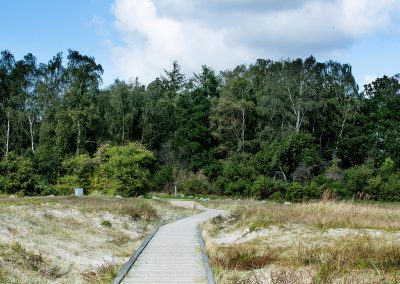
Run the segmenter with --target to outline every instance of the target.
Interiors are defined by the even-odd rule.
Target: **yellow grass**
[[[9,198],[0,200],[0,283],[109,283],[119,269],[128,259],[151,229],[157,224],[192,214],[191,210],[172,206],[165,202],[154,200],[116,198],[104,197],[54,197],[50,198]]]
[[[232,202],[230,215],[214,220],[204,226],[206,243],[211,262],[219,283],[400,283],[400,206],[396,204],[368,204],[345,202],[310,203],[286,205],[248,201]],[[232,232],[244,232],[244,236],[253,232],[268,232],[268,230],[279,232],[281,239],[276,246],[271,238],[276,235],[266,234],[257,234],[243,242],[233,242],[225,244],[219,244],[215,241]],[[351,228],[352,235],[339,235],[332,237],[326,235],[327,230],[340,230],[344,228]],[[365,229],[373,229],[380,234],[372,235],[365,234]],[[221,203],[214,202],[214,206],[229,207],[229,203],[225,201]],[[305,234],[307,238],[299,237],[298,232]]]

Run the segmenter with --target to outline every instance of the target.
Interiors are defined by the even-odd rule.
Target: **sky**
[[[138,77],[141,82],[147,84],[171,68],[173,61],[177,60],[185,74],[189,77],[194,73],[200,72],[202,65],[212,66],[217,72],[233,68],[240,64],[252,64],[259,58],[271,59],[304,58],[313,55],[320,61],[334,60],[352,65],[355,78],[360,87],[380,76],[400,74],[400,0],[173,0],[0,0],[0,50],[8,49],[19,59],[29,52],[33,53],[39,62],[45,63],[60,51],[66,55],[69,48],[94,57],[104,68],[103,82],[105,87],[116,79],[128,80]]]

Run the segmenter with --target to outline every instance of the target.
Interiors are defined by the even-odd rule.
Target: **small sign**
[[[83,188],[75,188],[75,196],[83,196]]]

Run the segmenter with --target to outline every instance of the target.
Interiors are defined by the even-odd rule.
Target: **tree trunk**
[[[10,121],[8,118],[7,123],[6,138],[6,144],[5,155],[6,159],[8,157],[9,149],[10,133]]]
[[[287,177],[283,170],[281,166],[279,166],[280,171],[286,183],[288,181]]]
[[[33,122],[32,117],[31,119],[28,115],[29,127],[30,125],[29,134],[31,142],[31,147],[32,153],[35,153],[34,144],[34,135],[33,126]]]
[[[295,112],[296,116],[296,133],[298,134],[300,132],[301,122],[301,112],[302,111],[298,110]]]
[[[333,155],[333,157],[336,157],[336,155],[340,141],[342,137],[344,130],[345,125],[347,118],[348,113],[350,109],[350,105],[346,110],[344,114],[343,119],[341,124],[341,128],[337,139]]]
[[[81,133],[80,122],[78,119],[77,126],[77,142],[76,155],[79,155],[80,151],[80,147]]]

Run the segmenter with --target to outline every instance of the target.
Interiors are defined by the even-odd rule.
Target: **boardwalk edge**
[[[111,284],[120,284],[135,262],[146,247],[161,226],[157,226],[148,236],[142,243],[138,249],[134,252],[128,261],[121,269],[118,274],[114,279]]]
[[[201,224],[197,226],[197,233],[198,241],[199,241],[202,252],[203,262],[206,271],[208,284],[215,284],[215,278],[211,268],[205,245],[204,239],[202,235]]]

